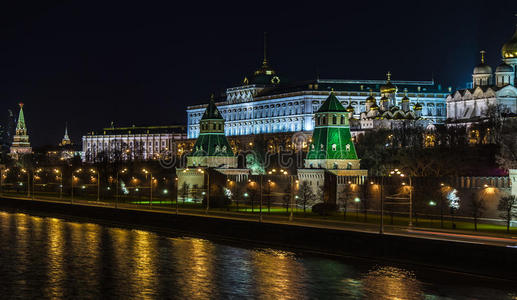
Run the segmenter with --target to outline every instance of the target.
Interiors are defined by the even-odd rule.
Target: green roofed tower
[[[10,148],[10,154],[14,159],[18,159],[22,154],[28,154],[32,153],[32,149],[30,145],[29,138],[27,131],[27,128],[25,122],[23,108],[23,103],[19,103],[20,109],[16,128],[15,133],[12,144]]]
[[[315,128],[313,132],[312,141],[309,147],[309,151],[306,158],[305,163],[305,168],[342,169],[354,170],[359,169],[359,161],[352,139],[349,123],[349,113],[336,97],[332,91],[327,99],[315,114]]]
[[[187,164],[190,166],[228,168],[237,168],[237,159],[225,135],[224,125],[225,121],[215,104],[213,95],[212,95],[209,103],[200,121],[200,133],[197,139],[192,152],[187,156]]]

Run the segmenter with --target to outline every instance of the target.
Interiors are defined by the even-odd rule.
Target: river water
[[[334,258],[266,248],[257,248],[216,242],[205,239],[104,225],[0,211],[0,299],[20,298],[89,299],[111,298],[122,299],[276,299],[517,299],[515,283],[454,273],[363,260]]]

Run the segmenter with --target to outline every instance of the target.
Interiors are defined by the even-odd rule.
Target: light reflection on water
[[[332,259],[315,256],[297,254],[287,251],[229,246],[203,239],[186,237],[173,237],[142,230],[133,230],[86,223],[64,221],[60,219],[37,217],[19,213],[15,214],[0,211],[0,298],[124,298],[145,299],[166,298],[199,299],[231,298],[236,299],[250,298],[267,299],[453,299],[459,298],[478,299],[517,299],[516,294],[507,290],[512,287],[507,283],[493,280],[486,284],[481,280],[467,276],[435,271],[415,270],[405,267]]]

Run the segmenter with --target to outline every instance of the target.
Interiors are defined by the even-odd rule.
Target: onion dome
[[[379,108],[379,106],[375,103],[374,103],[370,106],[370,110],[378,110]]]
[[[410,100],[407,95],[407,89],[405,89],[405,95],[402,99],[401,101],[404,102],[410,102]]]
[[[420,103],[416,103],[414,107],[414,109],[415,111],[422,110],[422,105]]]
[[[517,58],[517,28],[516,26],[516,31],[512,37],[508,42],[504,44],[501,51],[502,53],[502,57],[505,58]]]
[[[509,65],[504,62],[502,62],[496,69],[496,73],[513,73],[513,69],[512,66]]]
[[[492,69],[489,65],[485,63],[485,59],[484,54],[485,56],[486,51],[482,50],[481,52],[480,50],[481,56],[481,63],[477,65],[474,69],[473,74],[475,75],[488,74],[492,74]]]
[[[355,109],[354,108],[350,103],[346,108],[346,111],[349,112],[354,113]]]
[[[384,94],[396,93],[397,91],[397,87],[391,83],[391,74],[389,71],[387,74],[387,79],[386,84],[382,85],[380,88],[381,93]]]
[[[373,92],[370,88],[370,94],[366,99],[366,103],[375,103],[376,101],[375,97],[373,96]]]
[[[389,98],[385,96],[381,97],[380,101],[381,103],[385,102],[389,102]]]

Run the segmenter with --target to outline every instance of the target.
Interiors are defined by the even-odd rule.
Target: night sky
[[[134,2],[88,1],[16,1],[15,7],[3,1],[0,5],[1,39],[0,121],[5,122],[8,107],[17,111],[16,103],[25,102],[25,115],[33,146],[57,144],[62,137],[65,122],[69,123],[71,137],[76,144],[87,131],[108,126],[112,120],[117,126],[185,123],[186,119],[185,106],[206,102],[211,92],[219,94],[227,88],[240,83],[245,75],[253,72],[261,64],[263,31],[268,31],[269,61],[281,78],[292,80],[314,79],[317,73],[323,78],[358,79],[384,79],[388,69],[392,72],[394,80],[429,80],[433,78],[445,86],[463,87],[471,78],[472,69],[479,59],[479,49],[487,50],[488,61],[494,69],[500,61],[500,48],[514,33],[516,21],[517,1],[351,1],[329,2],[319,1],[287,3],[259,1],[245,1],[223,4],[221,0],[207,4],[201,1]]]

